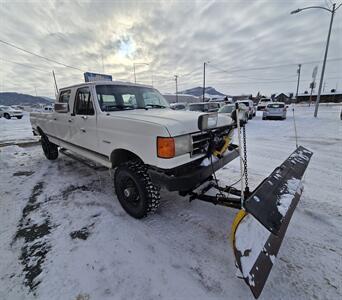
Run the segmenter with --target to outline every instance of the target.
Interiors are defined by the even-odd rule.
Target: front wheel
[[[115,190],[119,201],[126,212],[133,217],[139,219],[146,217],[149,214],[153,214],[157,209],[160,203],[160,197],[159,188],[153,184],[150,177],[147,172],[147,167],[142,163],[138,161],[129,161],[122,164],[116,169],[114,180]]]
[[[4,118],[9,119],[11,119],[11,116],[7,113],[5,113],[4,116]]]

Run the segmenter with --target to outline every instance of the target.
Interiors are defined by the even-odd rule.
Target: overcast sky
[[[30,51],[85,71],[104,72],[113,75],[114,79],[134,81],[133,63],[149,63],[136,66],[137,82],[153,84],[162,92],[175,92],[174,74],[179,74],[179,90],[203,85],[203,61],[209,61],[207,68],[207,84],[226,94],[256,93],[260,91],[267,95],[278,92],[296,92],[296,64],[303,63],[300,92],[308,90],[314,65],[319,65],[318,79],[320,74],[321,63],[314,63],[323,60],[324,51],[330,18],[330,14],[324,10],[314,9],[290,16],[291,11],[300,7],[315,5],[331,6],[332,1],[298,0],[241,1],[148,1],[42,1],[26,2],[0,0],[0,39]],[[82,71],[60,66],[0,43],[0,90],[27,93],[53,97],[54,91],[51,69],[55,70],[59,88],[84,81]],[[333,60],[327,63],[326,78],[326,91],[337,87],[342,91],[342,6],[335,16],[328,58]]]

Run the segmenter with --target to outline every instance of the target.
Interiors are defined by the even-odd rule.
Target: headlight
[[[176,156],[188,153],[192,151],[192,147],[191,136],[189,135],[182,135],[184,136],[179,136],[174,138],[175,142],[175,156]]]
[[[157,153],[158,157],[163,158],[170,158],[191,152],[192,150],[191,136],[189,135],[181,135],[183,136],[173,137],[157,137]]]

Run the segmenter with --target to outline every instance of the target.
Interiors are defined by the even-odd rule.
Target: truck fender
[[[132,152],[128,150],[124,149],[117,149],[113,150],[110,156],[110,160],[112,163],[113,168],[118,166],[123,163],[128,161],[137,160],[143,163],[142,159],[139,156]]]

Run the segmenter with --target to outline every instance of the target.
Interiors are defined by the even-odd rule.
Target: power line
[[[48,58],[30,51],[22,48],[10,43],[0,39],[0,43],[2,43],[6,45],[16,49],[32,55],[40,58],[53,63],[64,66],[65,67],[77,70],[82,72],[86,72],[76,67],[62,63],[58,61]]]
[[[298,63],[294,63],[282,64],[265,66],[261,67],[243,68],[239,68],[228,70],[223,69],[212,63],[211,62],[211,67],[213,67],[221,71],[229,74],[235,72],[244,71],[261,70],[268,69],[285,67],[296,66],[298,65]],[[309,61],[301,63],[302,65],[309,64],[319,63],[323,62],[320,60],[316,60],[318,61]],[[327,59],[327,61],[338,61],[342,60],[342,57],[338,57],[338,58]]]
[[[1,59],[0,61],[7,63],[10,63],[18,65],[29,68],[44,72],[50,72],[45,69],[31,65],[17,62],[6,59],[5,61],[5,59]]]

